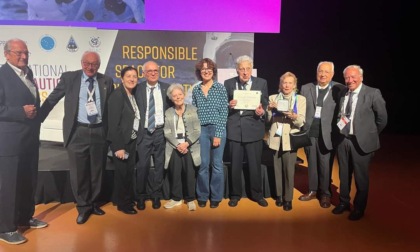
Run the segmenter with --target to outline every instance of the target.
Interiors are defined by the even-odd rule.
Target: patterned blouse
[[[212,86],[209,90],[207,97],[204,94],[201,88],[201,82],[194,86],[192,93],[192,101],[193,105],[197,107],[198,116],[200,120],[201,125],[206,125],[211,124],[216,125],[215,137],[221,138],[223,136],[226,129],[226,125],[228,112],[228,103],[227,92],[223,84],[216,82],[214,82]]]

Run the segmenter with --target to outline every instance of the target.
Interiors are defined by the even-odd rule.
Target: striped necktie
[[[153,92],[154,91],[154,87],[151,87],[150,89],[149,102],[148,119],[148,130],[151,134],[152,133],[155,131],[155,104]]]

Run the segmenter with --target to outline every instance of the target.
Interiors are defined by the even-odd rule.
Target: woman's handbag
[[[310,139],[308,135],[308,131],[298,131],[300,132],[290,133],[290,140],[291,148],[292,150],[296,150],[302,147],[310,146],[312,145]]]

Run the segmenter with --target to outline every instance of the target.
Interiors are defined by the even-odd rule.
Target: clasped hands
[[[183,142],[185,143],[181,143],[176,146],[177,151],[182,154],[184,154],[188,153],[188,151],[189,143],[187,142]]]

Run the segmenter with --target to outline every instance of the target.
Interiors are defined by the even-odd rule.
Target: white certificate
[[[233,99],[237,101],[237,105],[236,103],[235,109],[242,110],[254,110],[260,105],[261,95],[261,91],[255,90],[234,90]]]

